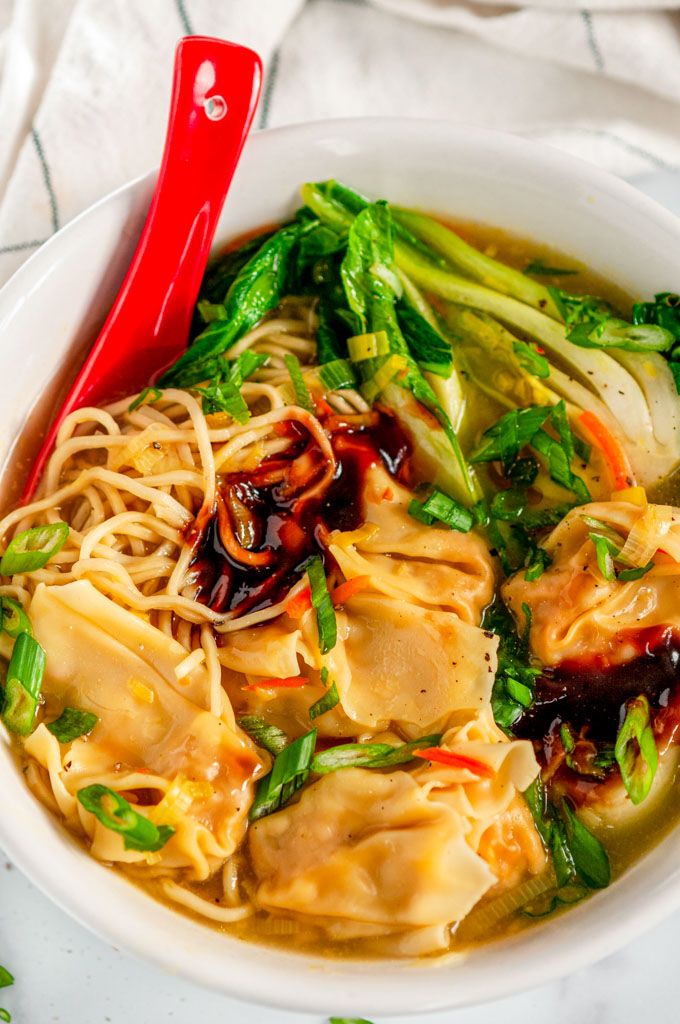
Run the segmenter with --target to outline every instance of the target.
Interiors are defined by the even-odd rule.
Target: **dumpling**
[[[316,723],[325,735],[353,735],[387,728],[391,722],[422,734],[447,718],[453,710],[479,708],[489,703],[496,665],[497,637],[459,619],[455,614],[384,596],[380,593],[363,592],[350,598],[343,611],[336,611],[338,639],[334,648],[324,657],[319,652],[315,614],[310,610],[299,621],[283,617],[275,622],[228,634],[218,655],[222,664],[233,671],[246,673],[247,681],[262,681],[259,703],[280,708],[285,716],[297,720],[305,732],[303,713],[325,692],[319,681],[320,669],[325,666],[340,695],[341,719],[337,713]],[[309,683],[293,691],[266,690],[266,678],[299,676],[305,676]],[[249,710],[257,702],[248,696]]]
[[[484,540],[474,531],[463,533],[444,527],[425,525],[409,515],[407,509],[414,494],[395,482],[380,465],[367,471],[362,499],[365,523],[358,531],[331,534],[329,550],[347,579],[369,575],[374,589],[391,597],[407,600],[420,605],[453,612],[463,621],[478,626],[484,609],[493,598],[494,574],[493,561]]]
[[[489,703],[496,667],[497,637],[463,621],[453,613],[420,606],[409,601],[362,591],[347,602],[342,621],[341,640],[326,658],[330,674],[336,681],[345,713],[354,723],[372,731],[384,729],[392,722],[406,729],[429,732],[457,709],[477,709]]]
[[[143,811],[176,828],[176,834],[159,854],[165,866],[188,867],[196,879],[206,877],[214,863],[229,856],[243,836],[255,778],[265,770],[250,740],[206,709],[209,702],[207,673],[201,665],[180,681],[174,670],[187,657],[184,647],[145,621],[102,595],[86,580],[60,586],[38,585],[29,610],[36,638],[49,653],[45,679],[46,693],[61,706],[74,706],[96,713],[100,720],[89,737],[75,740],[63,755],[55,738],[42,724],[25,743],[26,751],[48,770],[60,809],[74,827],[80,823],[92,840],[92,853],[106,860],[144,861],[145,854],[124,850],[121,836],[103,827],[77,803],[75,793],[95,781],[124,792],[155,794]],[[171,801],[179,787],[185,800]]]
[[[525,603],[531,614],[530,645],[533,653],[546,667],[597,656],[611,664],[626,662],[640,652],[631,642],[635,633],[651,627],[680,626],[680,511],[652,505],[645,508],[626,502],[594,503],[571,510],[543,544],[553,562],[537,580],[528,583],[520,571],[502,587],[502,597],[520,623],[524,618],[522,607]],[[598,568],[595,548],[588,535],[593,528],[584,520],[584,516],[601,520],[626,539],[635,527],[641,538],[655,536],[647,555],[654,564],[640,579],[632,581],[606,580]]]
[[[492,771],[491,778],[480,778],[468,769],[428,765],[414,772],[400,771],[384,774],[362,769],[346,769],[324,777],[304,791],[298,802],[254,824],[248,836],[257,883],[255,901],[265,909],[311,917],[335,938],[348,939],[421,932],[421,952],[446,947],[448,926],[466,916],[479,899],[507,874],[498,845],[504,829],[495,830],[495,846],[488,833],[507,816],[515,824],[511,856],[516,863],[519,827],[514,801],[539,771],[529,742],[508,742],[485,711],[450,729],[443,740],[444,748],[486,761]],[[522,871],[540,872],[546,862],[531,820],[524,819],[531,852],[522,862]]]

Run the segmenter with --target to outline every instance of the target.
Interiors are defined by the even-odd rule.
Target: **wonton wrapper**
[[[607,581],[599,571],[594,546],[588,535],[591,528],[581,519],[584,514],[602,520],[625,537],[643,512],[641,507],[625,502],[600,502],[572,509],[543,544],[553,562],[536,581],[526,582],[522,570],[501,587],[503,599],[520,623],[523,619],[522,604],[526,603],[531,612],[530,646],[534,655],[545,665],[556,666],[562,661],[602,655],[611,663],[623,663],[637,654],[636,648],[625,642],[625,634],[656,626],[680,626],[680,564],[667,556],[656,553],[652,569],[636,581]],[[659,542],[661,546],[677,552],[680,541],[680,518]]]
[[[274,622],[228,634],[218,656],[222,665],[266,683],[266,678],[306,675],[315,684],[294,690],[263,690],[259,702],[282,709],[289,705],[291,718],[300,720],[300,714],[325,691],[318,685],[319,671],[324,664],[339,690],[342,718],[324,716],[315,723],[327,735],[357,735],[365,731],[383,731],[392,721],[419,734],[430,731],[457,709],[477,709],[489,703],[496,667],[497,637],[463,621],[454,614],[364,591],[347,602],[344,612],[336,612],[338,639],[333,649],[323,657],[319,653],[315,613],[309,611],[298,623],[284,617]],[[249,695],[250,708],[258,708]]]
[[[415,495],[394,481],[382,466],[372,466],[366,474],[362,498],[365,523],[359,530],[347,533],[336,532],[331,535],[329,550],[347,579],[369,575],[374,589],[390,596],[426,606],[453,612],[467,623],[478,626],[484,609],[493,598],[494,576],[493,564],[485,541],[475,532],[462,533],[441,525],[426,525],[408,515],[408,505]]]
[[[493,597],[494,572],[491,558],[482,539],[473,532],[465,534],[444,527],[426,526],[408,515],[407,508],[413,494],[395,482],[382,467],[374,466],[367,472],[363,501],[366,523],[357,532],[333,534],[328,548],[347,579],[368,575],[371,584],[337,610],[338,642],[324,658],[320,656],[315,613],[309,610],[299,621],[282,615],[277,621],[225,634],[218,656],[222,665],[257,682],[272,678],[305,675],[312,684],[295,690],[261,692],[247,696],[248,708],[259,713],[268,708],[271,719],[284,728],[289,721],[301,727],[307,708],[323,694],[318,671],[325,665],[340,694],[340,706],[315,723],[323,736],[349,736],[387,728],[391,721],[414,734],[430,731],[458,709],[477,709],[489,703],[496,665],[497,638],[478,628],[483,610]]]
[[[385,774],[365,769],[345,769],[324,777],[304,791],[298,802],[254,824],[249,831],[250,850],[257,879],[256,902],[270,910],[308,917],[338,940],[419,933],[419,953],[447,947],[447,926],[463,918],[487,891],[504,879],[542,870],[546,860],[529,814],[524,817],[524,849],[518,838],[522,828],[516,806],[517,793],[528,786],[539,770],[530,743],[523,741],[508,742],[485,711],[447,732],[443,742],[447,748],[484,760],[496,770],[493,778],[480,779],[468,770],[432,765],[413,772],[401,771]],[[504,817],[510,819],[512,844],[507,853],[514,865],[506,865],[501,847]]]
[[[165,867],[188,867],[196,880],[207,877],[212,867],[230,855],[242,838],[252,797],[252,781],[263,769],[249,739],[206,710],[209,700],[207,672],[201,665],[180,682],[173,671],[186,657],[186,651],[178,642],[97,592],[87,580],[59,586],[38,585],[29,611],[35,636],[48,653],[44,692],[62,705],[93,711],[100,719],[89,737],[74,740],[66,754],[43,724],[25,742],[26,751],[49,771],[53,794],[61,811],[73,827],[80,823],[92,839],[92,853],[100,859],[144,863],[144,853],[124,850],[121,836],[104,827],[82,809],[74,794],[91,783],[103,783],[118,791],[145,789],[167,791],[176,779],[202,784],[202,793],[186,812],[168,810],[157,822],[172,824],[177,833],[159,853]],[[150,703],[134,694],[139,684],[153,694]],[[142,809],[154,818],[153,807]]]

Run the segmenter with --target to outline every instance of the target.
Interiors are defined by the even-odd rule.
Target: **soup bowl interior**
[[[418,1012],[491,1000],[560,976],[618,948],[680,905],[680,830],[675,831],[609,888],[567,913],[518,935],[460,954],[418,962],[333,959],[295,954],[243,942],[172,911],[90,857],[28,791],[3,730],[0,745],[0,783],[3,794],[0,842],[9,856],[49,897],[82,923],[112,943],[211,988],[260,1003],[323,1013],[369,1014]],[[303,181],[336,177],[373,196],[495,226],[553,246],[587,264],[637,297],[673,287],[673,270],[680,265],[680,221],[626,185],[563,154],[504,135],[431,122],[365,120],[301,126],[262,133],[249,140],[218,230],[217,247],[242,232],[283,219],[299,205],[298,188]],[[152,175],[121,188],[74,221],[33,256],[0,292],[0,459],[6,468],[4,506],[11,500],[13,479],[18,478],[49,412],[58,400],[64,381],[95,336],[123,276],[141,228],[153,185]]]

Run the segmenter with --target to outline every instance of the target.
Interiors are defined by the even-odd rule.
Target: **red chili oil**
[[[198,599],[217,612],[237,611],[241,614],[265,608],[280,601],[302,574],[308,557],[317,553],[328,559],[324,541],[332,530],[355,530],[363,521],[362,497],[365,476],[369,468],[381,462],[395,479],[408,483],[411,446],[395,417],[386,410],[375,409],[370,426],[336,425],[330,436],[336,460],[335,475],[323,494],[310,498],[290,494],[298,463],[304,458],[307,476],[305,487],[322,476],[324,465],[322,453],[304,428],[290,420],[280,428],[291,440],[291,446],[282,454],[266,458],[255,470],[224,475],[220,481],[220,494],[236,499],[247,511],[250,532],[246,550],[267,553],[268,565],[248,566],[233,558],[226,549],[220,534],[218,516],[212,512],[208,521],[194,524],[197,548],[191,567],[198,583]]]

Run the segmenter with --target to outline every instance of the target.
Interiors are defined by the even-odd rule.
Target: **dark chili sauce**
[[[637,651],[635,656],[625,663],[612,665],[597,655],[584,659],[564,662],[554,668],[545,668],[536,681],[534,703],[512,727],[516,737],[532,740],[540,762],[545,767],[560,763],[555,775],[578,802],[615,767],[598,771],[593,768],[598,751],[612,748],[626,713],[626,701],[644,694],[649,701],[652,723],[659,750],[680,739],[680,635],[673,628],[660,626],[627,633],[620,640]],[[575,770],[566,766],[560,731],[567,724],[576,738]]]
[[[363,521],[362,495],[367,469],[381,462],[393,478],[403,483],[409,483],[411,445],[394,416],[386,409],[374,408],[368,424],[347,424],[324,409],[316,411],[330,438],[336,461],[335,475],[323,492],[308,498],[304,494],[323,473],[325,460],[318,446],[304,428],[292,419],[281,424],[280,432],[292,440],[284,454],[267,457],[254,470],[225,474],[219,479],[219,500],[230,504],[221,516],[230,516],[226,528],[239,529],[233,510],[240,507],[247,524],[247,538],[240,538],[247,551],[263,554],[267,564],[257,566],[247,565],[231,556],[224,544],[218,512],[210,509],[202,522],[200,513],[188,539],[197,549],[190,569],[198,585],[197,599],[218,612],[253,612],[279,602],[302,575],[309,556],[319,553],[327,563],[329,556],[324,542],[333,530],[355,530]],[[300,476],[299,466],[305,464],[303,487],[297,488],[295,478]]]

